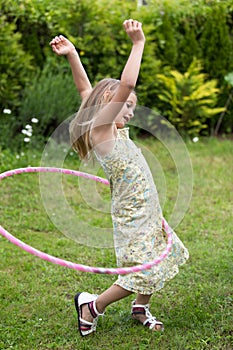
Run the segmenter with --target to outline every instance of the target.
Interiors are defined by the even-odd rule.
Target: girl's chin
[[[119,129],[126,127],[125,126],[125,124],[123,123],[116,123],[116,127]]]

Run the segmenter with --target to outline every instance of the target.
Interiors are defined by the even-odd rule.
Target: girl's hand
[[[142,28],[142,23],[132,19],[130,19],[125,21],[124,20],[123,26],[127,34],[132,41],[133,44],[142,43],[144,44],[145,42],[145,37]]]
[[[68,39],[61,35],[59,36],[54,37],[50,43],[50,44],[54,52],[58,55],[67,55],[72,54],[72,52],[76,51],[74,46]]]

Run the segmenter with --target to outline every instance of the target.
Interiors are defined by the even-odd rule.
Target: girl
[[[145,40],[141,22],[130,19],[124,22],[123,26],[132,43],[131,51],[121,76],[120,80],[110,79],[103,79],[92,89],[91,85],[77,53],[72,43],[62,36],[56,37],[50,43],[54,52],[60,55],[66,55],[71,66],[74,81],[83,101],[78,113],[71,123],[70,128],[70,134],[72,146],[83,160],[93,153],[103,168],[110,182],[112,203],[111,211],[114,231],[114,242],[117,261],[117,265],[123,267],[141,264],[154,260],[166,247],[166,240],[162,228],[162,214],[155,185],[151,173],[145,160],[140,151],[129,138],[128,129],[124,127],[134,115],[137,98],[134,90],[139,73]],[[152,294],[162,288],[165,281],[174,277],[178,272],[178,266],[184,264],[188,257],[188,251],[173,231],[173,246],[170,255],[158,265],[148,270],[127,275],[120,275],[115,283],[99,296],[85,292],[78,293],[75,297],[75,304],[78,315],[78,326],[82,337],[96,331],[98,317],[104,313],[106,307],[112,303],[130,295],[136,292],[136,298],[132,304],[132,317],[153,331],[163,331],[163,322],[157,320],[149,311],[149,302]]]

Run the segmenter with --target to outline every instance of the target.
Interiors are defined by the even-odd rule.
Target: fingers
[[[123,25],[125,30],[127,34],[134,44],[141,42],[145,43],[145,37],[142,28],[142,23],[136,20],[130,19],[125,21],[124,21]]]
[[[123,25],[126,30],[137,29],[141,29],[142,25],[142,23],[136,20],[130,19],[126,20],[125,20],[123,24]]]
[[[53,46],[51,45],[56,45],[62,43],[65,39],[65,37],[61,35],[55,37],[51,40],[50,45]]]

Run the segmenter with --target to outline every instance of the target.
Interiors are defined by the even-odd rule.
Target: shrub
[[[15,109],[19,104],[21,93],[22,88],[29,80],[29,75],[32,71],[31,60],[31,56],[23,50],[20,40],[22,35],[18,32],[15,33],[16,27],[14,23],[8,23],[5,16],[1,16],[0,19],[1,34],[0,49],[1,55],[0,66],[1,74],[0,101],[3,108]]]
[[[186,132],[190,135],[196,135],[203,131],[206,132],[208,119],[215,115],[224,111],[224,108],[217,108],[216,106],[219,89],[217,87],[217,80],[212,80],[206,81],[206,74],[201,73],[202,67],[200,61],[195,58],[187,70],[184,74],[172,69],[168,74],[158,74],[157,77],[160,83],[160,91],[158,94],[158,98],[163,102],[162,105],[163,115],[181,132]]]
[[[26,88],[24,92],[24,97],[20,111],[19,120],[22,127],[28,123],[33,117],[38,119],[37,134],[33,136],[34,140],[39,140],[42,136],[47,137],[57,128],[59,124],[76,112],[80,103],[80,98],[74,85],[71,73],[67,63],[66,65],[64,58],[59,58],[59,68],[55,69],[51,61],[47,63],[42,72],[32,79],[31,85]],[[19,133],[21,130],[17,129]]]

